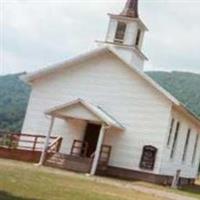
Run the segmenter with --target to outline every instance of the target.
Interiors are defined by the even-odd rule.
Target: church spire
[[[142,48],[144,35],[147,30],[148,30],[145,25],[140,18],[138,14],[138,1],[140,0],[126,0],[126,2],[125,6],[123,10],[120,14],[109,14],[110,18],[110,21],[108,29],[106,36],[105,41],[99,41],[98,44],[101,45],[109,46],[110,47],[118,53],[126,62],[140,70],[143,70],[143,65],[145,60],[147,60],[146,56],[142,53]]]
[[[123,10],[120,14],[120,15],[133,18],[138,18],[138,0],[127,0],[126,4]]]

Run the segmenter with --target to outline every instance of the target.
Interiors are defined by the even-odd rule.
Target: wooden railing
[[[109,161],[111,153],[112,147],[108,145],[102,145],[99,159],[99,167],[104,168],[102,169],[107,168]]]
[[[59,150],[61,146],[62,141],[62,137],[57,137],[49,146],[47,151],[52,153],[56,153],[60,151]]]
[[[87,157],[87,153],[89,146],[90,145],[86,142],[79,140],[74,140],[71,150],[71,154],[72,156],[76,156]],[[101,148],[98,164],[98,167],[102,169],[103,170],[107,169],[111,153],[112,147],[113,146],[107,145],[102,145]],[[93,160],[95,155],[95,152],[94,152],[90,155],[90,159]]]
[[[84,141],[78,140],[74,140],[72,146],[70,155],[71,154],[73,156],[79,156],[86,157],[87,155],[88,147],[88,143]]]
[[[46,136],[42,135],[28,134],[16,133],[1,133],[0,136],[0,147],[2,147],[12,149],[21,149],[33,151],[41,151],[43,150]],[[60,147],[62,140],[62,138],[54,137],[50,137],[50,141],[49,146],[50,146],[49,150],[58,150]]]
[[[101,148],[99,159],[98,164],[98,168],[102,169],[100,170],[105,170],[107,169],[110,157],[112,148],[112,146],[108,145],[102,145]],[[90,158],[93,159],[94,159],[95,155],[95,152],[91,154]]]

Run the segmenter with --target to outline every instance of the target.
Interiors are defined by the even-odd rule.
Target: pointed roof
[[[121,123],[120,123],[100,106],[97,106],[89,102],[79,98],[62,105],[56,106],[46,111],[45,114],[53,116],[59,118],[71,118],[80,119],[84,120],[97,122],[101,123],[105,123],[107,125],[111,127],[114,127],[119,129],[124,130],[124,128]]]
[[[127,0],[126,4],[123,10],[120,14],[120,15],[129,17],[134,18],[138,18],[138,0]]]
[[[45,68],[25,75],[23,75],[19,78],[25,82],[30,84],[39,78],[43,78],[42,77],[60,70],[66,69],[79,63],[89,59],[95,56],[99,56],[104,53],[111,53],[117,58],[120,60],[128,67],[134,72],[137,74],[154,88],[158,91],[176,106],[180,110],[195,121],[199,126],[200,124],[200,119],[194,114],[189,111],[186,107],[167,91],[163,88],[150,77],[144,73],[145,72],[139,70],[125,61],[113,48],[107,46],[105,47],[101,47],[80,55],[74,58],[68,60],[62,63],[48,67]]]

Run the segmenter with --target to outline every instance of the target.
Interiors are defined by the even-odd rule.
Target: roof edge
[[[98,53],[106,51],[106,47],[99,47],[84,53],[80,54],[77,56],[71,58],[59,63],[53,65],[47,66],[45,68],[37,70],[38,71],[28,73],[24,75],[20,76],[20,79],[25,82],[30,83],[34,80],[45,75],[55,71],[56,70],[60,70],[64,68],[62,67],[66,67],[66,68],[77,62],[77,63],[82,60],[85,59],[89,58],[92,55],[98,55]]]
[[[107,49],[115,55],[125,64],[130,68],[133,70],[144,79],[147,81],[155,88],[165,96],[171,101],[175,103],[176,105],[180,105],[180,102],[167,91],[158,84],[150,77],[143,72],[142,72],[135,67],[131,65],[127,62],[118,54],[110,47],[107,47]]]
[[[200,118],[184,106],[185,105],[181,103],[178,107],[177,105],[174,106],[177,111],[182,112],[196,124],[200,127],[200,123]],[[199,132],[200,130],[200,129],[199,127]]]
[[[103,111],[103,109],[100,109],[99,106],[96,106],[80,98],[75,99],[65,104],[63,104],[59,106],[55,106],[55,107],[50,109],[46,111],[45,112],[46,115],[51,115],[55,112],[64,108],[66,108],[75,105],[79,103],[83,106],[90,112],[94,114],[98,119],[109,126],[112,126],[119,129],[123,130],[125,129],[123,125],[120,123],[114,118],[109,115],[108,114],[108,113]]]
[[[131,65],[127,62],[112,48],[108,46],[103,46],[105,47],[101,47],[88,51],[87,53],[81,54],[75,57],[58,64],[50,66],[51,67],[46,67],[43,69],[39,70],[35,72],[20,76],[20,79],[24,81],[25,82],[30,83],[34,80],[43,76],[44,75],[48,74],[55,71],[56,70],[60,70],[64,68],[62,67],[68,67],[83,60],[87,59],[91,56],[93,55],[97,55],[102,52],[102,53],[107,51],[108,52],[112,53],[114,55],[119,59],[127,66],[137,73],[138,75],[149,83],[150,83],[152,87],[153,87],[164,96],[171,102],[183,109],[190,115],[194,117],[194,114],[190,111],[178,100],[173,96],[166,90],[157,83],[150,77],[143,72],[138,70],[138,69]],[[200,119],[195,116],[196,120],[198,120],[200,124],[200,120]]]

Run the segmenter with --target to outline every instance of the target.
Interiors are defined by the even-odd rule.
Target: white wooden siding
[[[74,105],[73,106],[61,109],[57,111],[55,111],[55,115],[56,114],[67,117],[71,118],[87,120],[89,121],[100,122],[100,119],[94,114],[90,111],[84,107],[79,103],[78,103]]]
[[[124,47],[123,45],[121,47],[121,45],[114,42],[115,40],[115,35],[117,28],[118,22],[122,22],[126,23],[126,30],[123,42],[124,46],[125,45],[133,47],[135,44],[136,39],[138,30],[140,28],[138,22],[136,21],[132,21],[120,20],[115,18],[111,16],[109,24],[108,31],[106,37],[106,45],[112,46],[118,54],[126,60],[126,62],[127,62],[140,70],[143,70],[144,60],[144,58],[142,58],[136,53],[135,53],[133,49]],[[141,36],[139,46],[140,50],[143,42],[144,32],[141,28]],[[112,44],[115,43],[114,45]]]
[[[174,127],[173,131],[170,145],[167,147],[167,139],[169,132],[167,133],[165,142],[164,147],[165,145],[165,150],[163,154],[163,156],[161,168],[161,174],[171,175],[176,173],[176,170],[181,169],[181,176],[188,178],[196,178],[199,165],[200,157],[200,141],[199,141],[197,149],[196,159],[194,164],[192,164],[192,156],[195,143],[196,135],[196,134],[200,133],[198,128],[192,121],[187,118],[181,113],[175,109],[173,107],[171,118],[172,116],[175,120]],[[178,134],[177,143],[177,144],[175,148],[174,158],[170,159],[170,155],[172,147],[177,120],[178,121],[180,122],[179,136]],[[183,152],[188,130],[189,128],[191,129],[191,133],[188,145],[188,147],[185,161],[182,161]]]
[[[159,173],[160,169],[163,145],[168,126],[170,115],[171,103],[156,90],[130,69],[124,65],[121,61],[111,54],[106,53],[75,66],[71,67],[54,74],[49,75],[42,79],[34,82],[33,87],[23,127],[23,132],[34,133],[46,133],[49,125],[49,120],[43,113],[50,108],[68,102],[77,98],[81,98],[100,106],[118,120],[126,129],[124,132],[113,129],[107,131],[103,143],[112,145],[112,153],[109,165],[131,169],[140,170],[139,165],[143,147],[145,145],[152,145],[159,149],[158,151],[154,173]],[[84,122],[74,120],[72,121],[57,120],[53,131],[54,135],[60,135],[64,137],[64,142],[61,149],[62,153],[69,153],[73,139],[79,139],[83,137],[85,126]]]

